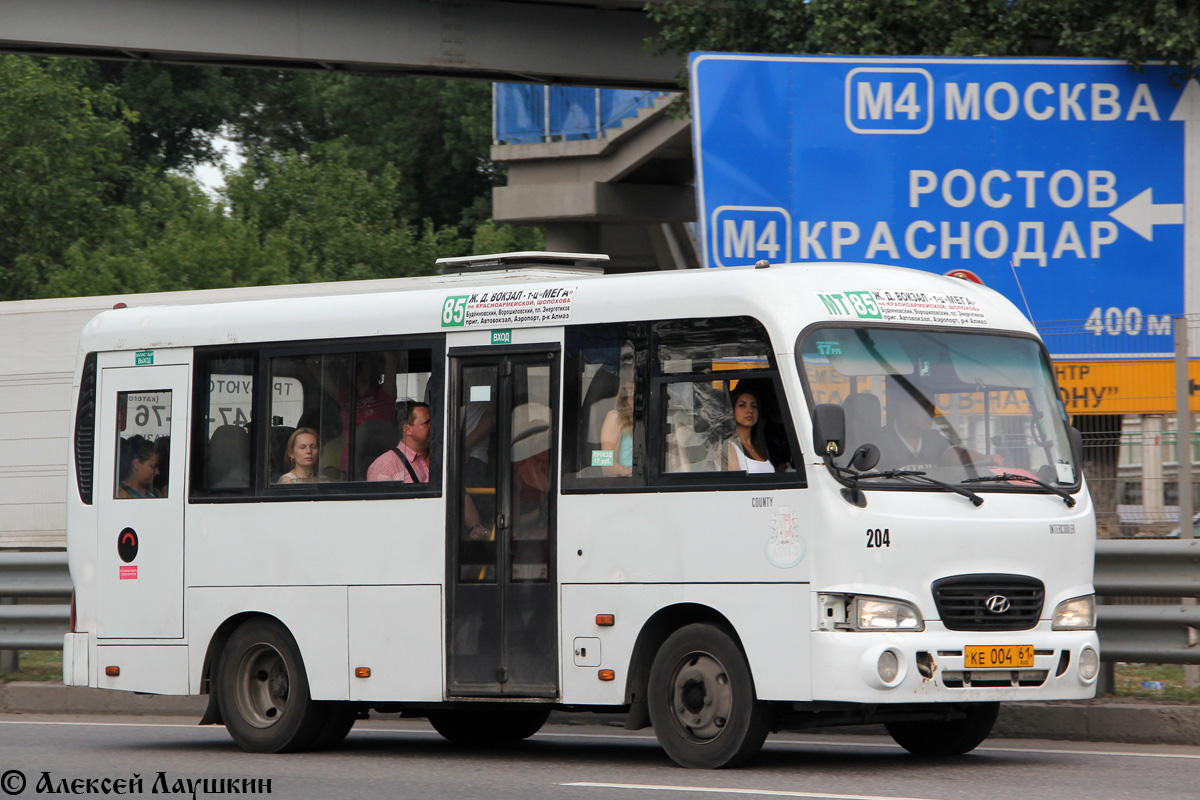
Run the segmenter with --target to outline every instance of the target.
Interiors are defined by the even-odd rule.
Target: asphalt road
[[[327,753],[274,756],[243,754],[220,727],[199,727],[189,722],[167,719],[48,717],[9,714],[0,718],[0,800],[7,796],[36,797],[45,772],[58,797],[76,780],[77,794],[102,792],[100,780],[141,778],[141,793],[189,797],[188,780],[270,779],[270,796],[284,800],[343,798],[462,798],[472,800],[704,800],[721,797],[763,797],[979,800],[1107,800],[1122,798],[1178,800],[1200,796],[1200,747],[991,740],[970,755],[947,761],[921,760],[908,755],[884,736],[772,735],[760,757],[750,767],[728,771],[692,771],[675,767],[647,731],[629,732],[606,726],[549,726],[526,743],[499,750],[473,751],[448,744],[421,721],[360,721],[341,750]],[[196,797],[218,796],[201,788]]]

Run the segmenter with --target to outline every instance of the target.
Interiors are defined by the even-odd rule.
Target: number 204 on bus
[[[223,723],[241,748],[259,753],[334,748],[373,710],[426,718],[442,736],[459,743],[513,742],[536,734],[553,709],[622,714],[628,729],[648,728],[680,766],[714,768],[749,762],[772,731],[877,721],[913,754],[947,756],[969,752],[989,735],[1000,703],[1092,697],[1099,667],[1093,588],[1094,513],[1080,468],[1080,438],[1064,414],[1047,353],[1031,325],[1003,296],[975,283],[889,266],[817,263],[607,276],[602,255],[521,253],[443,261],[443,275],[338,287],[331,295],[103,312],[83,330],[76,373],[67,526],[75,612],[63,645],[66,684],[146,693],[208,696],[203,723]]]

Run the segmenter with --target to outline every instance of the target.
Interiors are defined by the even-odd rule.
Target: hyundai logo
[[[1011,607],[1011,603],[1007,597],[1000,595],[994,595],[986,598],[985,605],[989,612],[996,614],[1002,614],[1008,612]]]

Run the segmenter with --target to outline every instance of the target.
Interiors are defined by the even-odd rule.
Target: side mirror
[[[853,469],[859,472],[866,472],[871,470],[878,464],[881,454],[879,448],[875,444],[867,443],[858,447],[852,456],[849,462],[849,466]]]
[[[835,457],[842,455],[845,447],[845,413],[843,408],[836,404],[819,404],[813,407],[813,443],[817,455]]]

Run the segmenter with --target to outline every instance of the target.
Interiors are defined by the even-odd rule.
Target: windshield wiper
[[[861,473],[855,476],[859,479],[880,478],[892,479],[897,478],[914,478],[968,498],[974,506],[978,507],[984,502],[982,497],[966,488],[929,477],[924,471],[899,469],[865,473]]]
[[[962,483],[1002,482],[1015,481],[1029,482],[1049,491],[1063,499],[1068,508],[1073,508],[1076,504],[1076,500],[1066,491],[1032,476],[1009,473],[1002,473],[997,475],[985,476],[980,476],[963,480]]]

